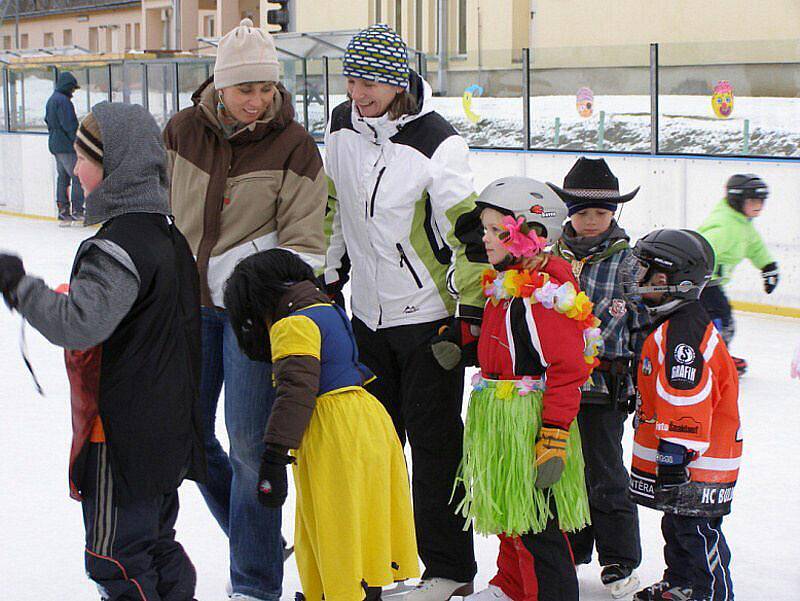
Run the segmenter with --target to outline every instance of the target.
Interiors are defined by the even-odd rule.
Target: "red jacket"
[[[512,380],[527,376],[546,378],[546,387],[543,398],[542,422],[568,429],[578,412],[581,398],[580,387],[588,378],[591,369],[584,359],[584,341],[582,328],[578,322],[527,298],[510,298],[495,304],[490,300],[486,303],[478,346],[478,357],[483,378],[497,380]],[[550,257],[548,263],[542,270],[550,275],[552,281],[560,284],[569,281],[579,290],[568,262],[556,257]]]
[[[705,312],[696,301],[683,306],[649,335],[644,344],[638,370],[639,403],[637,408],[631,483],[631,494],[637,503],[679,515],[714,517],[729,513],[742,450],[742,441],[738,408],[738,374],[727,348]],[[699,457],[689,464],[691,482],[687,486],[660,492],[653,489],[656,472],[655,457],[660,439],[681,445],[698,453]]]

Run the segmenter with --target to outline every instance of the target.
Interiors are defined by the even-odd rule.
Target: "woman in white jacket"
[[[408,67],[407,50],[401,38],[385,25],[376,25],[357,34],[348,45],[343,68],[349,99],[334,109],[326,134],[326,170],[329,180],[325,282],[330,294],[338,293],[350,278],[353,325],[362,360],[378,377],[368,388],[387,408],[402,442],[408,437],[413,457],[412,486],[419,554],[426,567],[421,584],[406,596],[408,601],[439,601],[470,593],[476,570],[471,533],[454,513],[464,491],[457,491],[451,501],[452,486],[461,457],[463,428],[461,414],[466,353],[460,352],[479,325],[483,306],[479,275],[486,266],[466,143],[447,121],[431,108],[431,87]]]

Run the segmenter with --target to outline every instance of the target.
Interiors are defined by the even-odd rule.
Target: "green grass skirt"
[[[484,381],[486,386],[472,391],[465,425],[464,454],[455,485],[463,483],[467,491],[456,511],[474,525],[475,532],[485,535],[499,534],[518,535],[528,532],[537,533],[545,529],[548,519],[552,517],[550,502],[554,496],[561,530],[570,532],[578,530],[591,522],[584,476],[584,463],[577,420],[572,422],[568,441],[565,470],[558,482],[549,489],[536,489],[535,441],[541,426],[542,392],[536,391],[521,396],[512,381]]]

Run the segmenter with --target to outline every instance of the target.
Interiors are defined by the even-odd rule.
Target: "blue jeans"
[[[271,380],[271,365],[250,360],[239,348],[225,311],[203,307],[201,312],[202,322],[202,359],[201,400],[204,412],[204,441],[208,466],[208,481],[199,488],[212,514],[229,539],[231,582],[233,591],[267,601],[280,600],[283,572],[283,551],[281,539],[281,510],[264,508],[257,500],[258,471],[264,446],[262,439],[275,396]],[[223,381],[225,388],[225,420],[230,442],[230,457],[226,454],[215,435],[216,410]]]
[[[73,153],[59,153],[54,155],[56,162],[58,176],[56,190],[57,195],[56,199],[59,213],[59,218],[67,217],[70,215],[83,217],[84,211],[84,197],[83,190],[78,178],[74,173],[74,170],[77,159],[77,154]],[[70,188],[71,190],[71,203],[67,195]]]

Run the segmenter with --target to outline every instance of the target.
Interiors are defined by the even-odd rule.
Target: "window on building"
[[[140,23],[134,23],[134,48],[140,51],[141,47],[141,27]]]
[[[215,28],[215,16],[205,16],[204,19],[204,35],[208,37],[216,37]]]
[[[106,26],[105,31],[105,44],[104,51],[109,53],[117,50],[114,46],[114,29],[110,26]]]
[[[126,52],[132,48],[131,44],[132,42],[132,25],[129,23],[125,24],[124,43],[124,49]]]
[[[458,20],[457,43],[457,53],[460,55],[467,55],[467,0],[458,0]]]
[[[7,50],[12,48],[12,38],[10,35],[6,35],[4,36],[3,37],[3,48]]]
[[[20,49],[27,49],[29,46],[29,34],[25,33],[20,35]]]
[[[54,34],[51,32],[46,32],[48,33],[44,33],[43,40],[43,47],[48,48],[54,47],[55,46],[54,39]]]
[[[396,32],[400,35],[402,35],[402,0],[395,0],[394,28]]]
[[[89,27],[89,51],[95,53],[99,51],[99,34],[98,27]]]
[[[62,42],[64,46],[69,46],[73,45],[73,34],[71,29],[64,29],[63,31]]]
[[[382,22],[382,0],[374,0],[374,5],[375,23],[379,23]]]
[[[415,0],[415,45],[418,50],[422,50],[425,47],[423,34],[424,34],[423,18],[424,14],[423,0]]]

